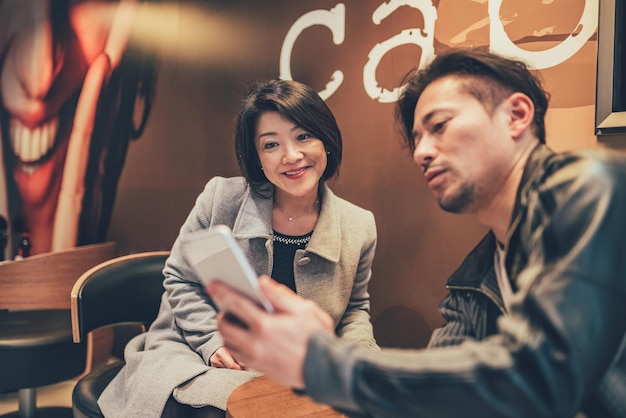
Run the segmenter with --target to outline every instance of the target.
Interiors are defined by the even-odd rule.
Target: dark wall
[[[429,16],[405,5],[377,24],[372,22],[372,13],[383,1],[357,0],[345,1],[345,40],[336,46],[327,27],[319,26],[305,30],[295,43],[291,60],[293,77],[322,91],[334,69],[344,72],[343,85],[327,101],[339,121],[344,139],[344,158],[339,179],[330,185],[338,195],[375,212],[378,230],[378,244],[371,285],[372,317],[381,346],[415,347],[424,346],[431,331],[442,322],[436,307],[445,293],[445,280],[486,230],[471,218],[443,213],[437,206],[393,125],[393,103],[381,103],[367,96],[363,83],[363,72],[371,49],[407,28],[428,28]],[[241,1],[199,3],[211,18],[223,19],[227,33],[221,36],[194,37],[185,21],[184,7],[180,7],[180,37],[200,49],[196,57],[164,48],[160,66],[153,110],[144,135],[131,144],[120,183],[108,238],[119,243],[123,252],[169,249],[202,187],[211,176],[238,176],[233,147],[233,117],[244,86],[255,79],[278,75],[281,46],[288,30],[300,16],[314,9],[331,9],[339,3],[332,1]],[[556,109],[548,123],[549,143],[558,149],[595,144],[593,133],[593,112],[595,76],[595,39],[593,35],[568,57],[564,52],[562,62],[542,71],[553,96],[552,103]],[[566,6],[504,1],[501,10],[509,38],[527,51],[546,50],[557,46],[577,29],[585,1],[567,2]],[[435,53],[455,45],[489,45],[488,4],[470,1],[438,2],[431,45]],[[391,91],[403,75],[420,61],[423,49],[416,45],[403,45],[384,55],[376,72],[379,85]],[[588,128],[588,132],[562,123],[573,118]],[[211,55],[211,48],[235,52]],[[573,73],[576,87],[571,86]]]

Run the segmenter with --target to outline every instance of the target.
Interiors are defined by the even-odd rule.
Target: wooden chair
[[[91,267],[117,255],[117,245],[112,242],[71,248],[67,250],[36,255],[17,261],[9,261],[0,263],[0,392],[18,390],[19,417],[60,416],[59,408],[36,408],[36,388],[70,379],[83,373],[87,363],[92,362],[92,356],[87,355],[88,344],[77,345],[72,343],[70,305],[70,291],[77,278]]]
[[[74,341],[81,344],[92,331],[119,324],[141,324],[145,331],[157,316],[164,290],[162,270],[170,251],[153,251],[118,257],[96,266],[83,274],[77,281],[71,292],[72,303],[71,307]],[[118,359],[98,368],[83,376],[74,387],[72,401],[74,417],[103,417],[96,401],[104,389],[124,365],[123,359]]]

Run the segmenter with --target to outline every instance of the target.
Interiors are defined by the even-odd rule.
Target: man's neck
[[[482,208],[476,212],[478,221],[492,230],[498,242],[502,244],[506,244],[507,234],[511,221],[517,193],[524,171],[527,161],[537,144],[536,140],[527,143],[520,151],[513,160],[513,163],[508,175],[503,178],[502,186],[494,195],[490,202]]]

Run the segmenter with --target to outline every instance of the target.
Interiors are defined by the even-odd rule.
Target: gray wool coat
[[[178,402],[198,407],[211,405],[225,410],[228,396],[239,385],[259,375],[253,371],[239,371],[208,366],[210,357],[223,343],[216,326],[216,312],[197,277],[185,260],[180,249],[180,241],[193,232],[219,224],[227,224],[258,274],[271,274],[273,261],[272,198],[264,199],[253,195],[243,177],[226,178],[216,177],[208,182],[182,227],[163,270],[165,290],[158,316],[148,331],[130,341],[125,350],[126,364],[100,396],[98,403],[105,417],[160,417],[167,399],[172,395]],[[337,196],[324,184],[321,190],[322,203],[318,221],[306,250],[297,250],[294,262],[295,284],[299,295],[315,302],[333,318],[338,336],[377,349],[370,320],[368,287],[376,244],[376,228],[373,214]]]

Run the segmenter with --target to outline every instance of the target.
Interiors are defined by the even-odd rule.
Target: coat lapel
[[[336,199],[334,193],[324,184],[321,189],[322,204],[318,221],[306,251],[315,254],[336,264],[340,259],[341,245],[342,239],[340,218],[336,204]]]

